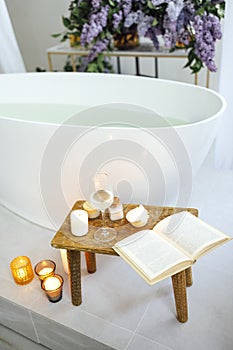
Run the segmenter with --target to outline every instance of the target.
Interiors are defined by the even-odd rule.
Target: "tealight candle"
[[[42,288],[45,292],[49,301],[54,303],[60,301],[62,297],[62,292],[63,280],[62,276],[55,274],[55,275],[48,277],[47,277],[42,281],[41,286]]]
[[[131,210],[127,213],[126,218],[134,227],[141,227],[146,225],[149,217],[148,211],[145,209],[143,205],[139,205],[139,206]]]
[[[88,218],[93,219],[99,216],[100,215],[100,211],[92,206],[92,204],[87,201],[83,203],[83,208],[88,214]]]
[[[33,270],[30,259],[26,256],[18,256],[11,261],[10,266],[12,274],[13,277],[15,282],[20,285],[24,285],[27,284],[33,280],[34,276]]]
[[[82,236],[88,233],[88,213],[84,210],[75,210],[73,211],[72,211],[70,216],[71,226],[71,231],[73,235],[78,236]]]
[[[54,262],[50,260],[43,260],[36,265],[34,270],[35,270],[36,275],[38,276],[40,280],[42,280],[47,277],[54,275],[56,266],[55,262]]]

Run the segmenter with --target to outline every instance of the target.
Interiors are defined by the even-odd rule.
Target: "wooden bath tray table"
[[[71,235],[70,220],[70,212],[77,209],[83,209],[83,205],[84,201],[77,201],[72,208],[61,227],[51,241],[51,245],[55,248],[67,250],[67,256],[69,271],[69,275],[71,291],[71,297],[73,305],[77,306],[82,303],[81,284],[81,263],[80,256],[81,252],[85,252],[86,265],[88,273],[94,273],[96,270],[96,259],[95,254],[119,255],[113,250],[112,246],[119,241],[134,233],[143,229],[151,229],[162,219],[173,214],[185,210],[198,217],[198,210],[193,208],[158,207],[154,206],[143,206],[149,211],[149,219],[147,225],[142,228],[136,228],[131,226],[125,218],[128,211],[139,205],[132,204],[124,205],[124,218],[113,222],[107,216],[106,219],[107,226],[114,227],[117,232],[117,237],[112,241],[107,243],[97,242],[94,238],[94,232],[102,225],[102,221],[100,217],[93,219],[89,219],[89,232],[84,236],[78,237]],[[186,286],[192,286],[192,271],[190,267],[172,276],[171,275],[178,322],[186,322],[188,319],[188,309],[186,291]]]

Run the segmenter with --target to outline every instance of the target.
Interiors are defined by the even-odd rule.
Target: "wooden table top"
[[[70,214],[72,210],[83,209],[83,205],[84,201],[76,201],[61,227],[57,232],[51,242],[51,245],[55,248],[61,249],[76,250],[95,253],[114,255],[119,255],[111,248],[114,244],[130,235],[131,235],[138,231],[146,229],[151,229],[162,219],[175,213],[182,211],[188,211],[198,217],[198,210],[194,208],[186,208],[164,207],[152,206],[144,205],[149,214],[149,219],[146,225],[140,228],[133,227],[125,218],[128,211],[138,206],[138,204],[131,204],[123,205],[124,211],[124,218],[117,221],[111,221],[106,214],[106,224],[110,227],[114,227],[117,232],[117,237],[113,241],[105,243],[101,242],[97,242],[94,238],[94,234],[97,229],[102,226],[101,215],[95,219],[89,219],[88,226],[89,230],[86,235],[79,237],[72,235],[70,221]]]

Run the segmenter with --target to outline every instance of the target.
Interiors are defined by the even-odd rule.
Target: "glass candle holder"
[[[42,288],[45,292],[49,301],[54,303],[60,301],[62,298],[62,288],[64,280],[63,280],[62,276],[55,274],[55,275],[48,277],[47,277],[43,280],[42,281],[41,286]]]
[[[30,259],[26,256],[18,256],[11,261],[10,266],[11,271],[15,282],[20,285],[24,285],[29,283],[33,280],[34,276],[34,274]]]
[[[36,275],[38,276],[41,281],[47,277],[53,276],[55,272],[56,266],[55,262],[54,262],[51,260],[45,260],[41,261],[36,265],[34,270]]]

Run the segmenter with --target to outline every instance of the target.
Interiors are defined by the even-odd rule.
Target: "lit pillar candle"
[[[30,282],[31,282],[34,277],[33,269],[31,263],[30,259],[26,256],[18,256],[11,261],[10,266],[12,274],[13,277],[15,282],[20,285],[24,285]]]
[[[66,273],[68,274],[68,270],[69,272],[68,268],[67,253],[66,249],[60,249],[60,252],[62,260],[63,267]]]
[[[35,270],[36,275],[38,276],[40,280],[42,280],[47,277],[54,275],[56,267],[56,263],[50,260],[43,260],[36,265],[34,270]]]
[[[78,236],[82,236],[88,233],[88,213],[84,210],[73,210],[70,216],[71,226],[71,231],[73,235]]]
[[[48,277],[47,277],[42,281],[41,286],[41,287],[45,292],[49,301],[54,303],[60,301],[62,297],[62,293],[63,279],[60,275],[55,274],[55,275]]]

